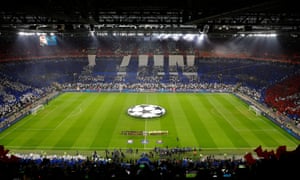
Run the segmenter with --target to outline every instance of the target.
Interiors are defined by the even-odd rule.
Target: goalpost
[[[256,116],[260,116],[262,113],[262,111],[253,105],[249,105],[249,111],[254,111],[256,114]]]
[[[40,104],[30,110],[30,113],[34,115],[36,115],[36,113],[40,110],[44,109],[44,105]]]

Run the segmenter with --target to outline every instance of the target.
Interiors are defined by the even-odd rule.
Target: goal
[[[30,113],[34,115],[40,110],[44,109],[44,105],[40,104],[41,105],[38,105],[30,110]]]
[[[249,105],[249,111],[251,111],[255,112],[257,116],[260,116],[262,113],[262,111],[253,105]]]

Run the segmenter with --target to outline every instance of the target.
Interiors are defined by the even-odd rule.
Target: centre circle
[[[164,115],[166,112],[166,110],[162,107],[157,105],[147,104],[140,104],[129,108],[127,111],[128,115],[133,117],[144,118],[144,119],[160,117]]]

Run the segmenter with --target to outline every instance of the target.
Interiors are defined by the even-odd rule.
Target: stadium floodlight
[[[204,25],[203,29],[203,33],[206,34],[208,33],[209,29],[209,25],[205,24],[207,25]]]

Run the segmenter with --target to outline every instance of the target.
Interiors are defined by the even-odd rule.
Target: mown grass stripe
[[[177,147],[181,147],[182,145],[181,143],[176,141],[176,137],[178,137],[179,136],[177,130],[177,124],[175,120],[176,116],[174,117],[174,113],[172,113],[171,109],[173,105],[172,102],[169,101],[169,94],[158,94],[158,104],[166,109],[166,112],[165,116],[164,116],[159,119],[160,125],[162,130],[168,130],[169,134],[166,136],[161,136],[161,141],[162,139],[163,144],[157,144],[156,146],[160,147],[173,146]]]
[[[262,116],[256,116],[255,112],[249,111],[249,107],[248,104],[247,104],[237,97],[233,95],[231,95],[231,96],[235,97],[230,100],[228,96],[224,96],[221,98],[226,98],[228,107],[226,108],[227,110],[232,112],[232,108],[236,108],[238,112],[238,114],[243,115],[244,115],[244,119],[239,121],[242,126],[243,126],[240,130],[240,132],[245,139],[253,145],[258,144],[268,147],[275,147],[281,144],[282,145],[284,144],[290,146],[297,146],[297,142],[296,144],[295,141],[296,139],[292,137],[292,136],[265,117],[261,115]],[[268,136],[273,138],[269,141],[268,142],[267,138],[263,138],[256,134],[263,133],[270,135]],[[254,133],[254,132],[258,132],[259,133]],[[235,104],[239,103],[239,105]]]
[[[237,121],[232,117],[234,116],[231,112],[235,112],[235,107],[232,107],[232,111],[230,112],[229,112],[225,110],[228,103],[225,99],[223,99],[221,98],[225,95],[223,94],[218,95],[217,93],[217,95],[211,98],[210,99],[209,104],[210,102],[212,106],[216,106],[215,111],[215,117],[216,121],[225,133],[227,137],[227,139],[229,139],[236,148],[241,147],[248,147],[250,146],[247,142],[239,132],[238,129],[241,128],[237,125],[239,124],[234,125],[230,122],[233,121]],[[232,137],[236,137],[235,138],[233,141]],[[219,107],[223,107],[222,108],[218,108]]]
[[[106,106],[101,108],[101,109],[103,113],[102,118],[106,119],[99,128],[96,137],[93,142],[91,146],[104,146],[109,147],[112,139],[111,139],[115,130],[117,123],[118,125],[119,117],[120,113],[123,113],[122,108],[125,101],[125,97],[118,93],[118,94],[107,95],[107,99],[106,97],[105,102],[103,105]],[[117,99],[117,104],[116,102]]]
[[[71,150],[74,143],[75,143],[77,138],[81,135],[82,131],[87,124],[91,115],[90,113],[83,113],[84,115],[79,114],[75,116],[73,115],[74,111],[68,112],[68,116],[66,116],[62,124],[59,124],[58,129],[59,127],[60,136],[57,136],[57,139],[52,142],[55,143],[55,147],[57,147],[68,146]],[[85,104],[80,103],[76,104],[74,104],[74,110],[81,108],[78,106],[88,106],[94,102],[95,101],[97,101],[92,94],[92,96],[86,96],[86,94],[82,94],[82,96],[80,96],[81,100]]]
[[[161,123],[162,119],[160,116],[159,118],[155,118],[146,120],[147,126],[146,124],[147,129],[145,130],[149,131],[166,130],[168,129],[162,129],[161,127]],[[161,144],[157,144],[157,141],[162,139],[163,136],[157,135],[149,137],[147,137],[145,138],[149,141],[149,145],[144,146],[144,148],[150,147],[154,148],[152,147],[156,146]],[[160,97],[152,93],[148,93],[144,95],[148,96],[146,97],[147,101],[147,104],[158,105],[159,105],[158,98]]]
[[[236,108],[240,115],[244,115],[243,120],[239,120],[243,125],[243,129],[251,129],[251,131],[241,131],[241,134],[248,137],[248,139],[247,140],[257,144],[258,143],[261,145],[269,147],[273,146],[277,146],[275,145],[278,144],[277,139],[276,141],[277,137],[278,136],[270,135],[274,133],[274,128],[269,126],[270,125],[263,116],[256,116],[255,113],[250,113],[247,106],[243,106],[243,107]],[[232,112],[232,109],[239,106],[237,106],[227,102],[222,104],[227,104],[227,107],[223,108],[228,112]],[[250,138],[250,133],[254,135]],[[249,135],[244,135],[247,134]]]
[[[191,94],[186,96],[188,97],[181,100],[181,103],[184,104],[183,108],[185,109],[186,115],[192,129],[193,133],[197,140],[197,146],[202,148],[205,147],[217,147],[206,126],[204,122],[205,120],[203,112],[204,112],[208,111],[206,110],[202,103],[201,97],[197,94]]]
[[[50,134],[45,138],[43,142],[41,142],[41,146],[45,146],[49,144],[52,144],[55,149],[55,144],[59,141],[64,141],[62,140],[74,142],[76,140],[72,139],[63,139],[64,135],[67,131],[71,127],[72,123],[76,124],[78,119],[84,121],[85,121],[84,117],[87,117],[82,114],[85,114],[84,109],[85,103],[89,104],[92,97],[92,96],[87,97],[84,93],[80,93],[76,95],[72,93],[71,92],[72,96],[61,96],[61,102],[60,102],[62,106],[69,106],[70,104],[71,108],[67,110],[69,111],[60,112],[60,117],[58,118],[60,122],[55,125],[54,131],[48,133]],[[67,98],[72,98],[73,100],[71,101]],[[62,103],[67,103],[65,104]]]
[[[181,139],[185,139],[185,141],[179,143],[183,146],[197,145],[197,141],[195,137],[188,121],[187,116],[186,117],[183,107],[185,105],[180,103],[180,99],[183,98],[183,94],[171,94],[168,96],[168,100],[172,107],[169,112],[175,122],[175,126],[177,134],[177,136]],[[172,137],[172,139],[176,139],[176,133],[175,136]]]
[[[119,112],[120,113],[115,113],[114,117],[116,118],[116,122],[114,129],[111,134],[111,140],[109,146],[115,148],[113,149],[118,149],[122,147],[127,147],[128,143],[127,144],[127,140],[120,132],[130,127],[134,126],[130,120],[128,115],[127,114],[127,109],[135,103],[137,99],[136,98],[130,99],[128,95],[126,94],[118,93],[118,103],[120,103],[120,107],[117,108]]]
[[[93,151],[99,149],[127,148],[152,149],[156,146],[161,147],[191,147],[198,146],[202,149],[234,149],[238,150],[249,149],[256,147],[260,144],[264,147],[276,147],[284,143],[289,147],[296,147],[300,141],[294,138],[278,126],[273,124],[270,120],[262,117],[255,116],[255,113],[249,112],[247,104],[239,99],[235,96],[229,94],[167,93],[64,93],[49,102],[45,109],[39,112],[34,116],[29,116],[25,118],[5,131],[0,133],[0,144],[17,149],[30,149],[43,150],[44,147],[48,150],[76,150],[81,149]],[[167,111],[166,115],[157,119],[151,119],[145,125],[145,120],[129,117],[126,113],[128,107],[134,105],[143,103],[152,104],[157,104],[163,106]],[[145,145],[141,143],[143,136],[124,136],[119,133],[123,130],[145,130],[145,126],[147,130],[155,129],[168,130],[170,135],[164,136],[148,136],[149,144]],[[268,143],[261,139],[271,137],[275,140]],[[131,144],[126,143],[128,139],[133,139],[135,143]],[[155,142],[160,139],[164,142],[161,145]],[[176,142],[176,137],[179,137],[180,141]],[[222,132],[224,127],[228,132]],[[233,142],[240,140],[247,142]],[[207,102],[209,100],[213,101],[211,103]]]
[[[223,128],[228,128],[221,125],[217,121],[215,117],[215,114],[216,108],[221,108],[219,107],[218,107],[214,104],[210,103],[210,102],[213,97],[213,96],[210,95],[208,96],[203,97],[202,101],[204,106],[207,110],[206,114],[207,118],[206,125],[210,130],[209,132],[212,137],[214,141],[217,146],[226,147],[232,147],[233,145],[232,141],[228,138],[226,133],[224,132]]]
[[[48,124],[55,124],[53,125],[51,125],[50,128],[53,128],[53,126],[58,124],[61,119],[59,116],[61,115],[59,114],[55,117],[60,120],[54,121],[50,121],[52,120],[51,116],[50,118],[47,117],[51,115],[45,116],[42,117],[44,118],[34,117],[37,115],[32,115],[26,116],[30,119],[30,123],[28,123],[33,125],[33,128],[32,128],[28,126],[22,126],[21,130],[20,127],[18,130],[26,131],[26,137],[21,137],[19,138],[15,137],[15,143],[26,145],[37,146],[49,135],[50,135],[49,132],[45,131],[32,131],[29,133],[27,132],[31,129],[38,128],[42,130],[46,128],[48,131],[48,127],[45,126]],[[72,109],[74,107],[68,104],[63,104],[64,110]],[[39,114],[43,114],[43,110],[38,112]]]
[[[91,147],[92,142],[96,137],[96,133],[101,125],[104,121],[104,119],[100,118],[102,114],[100,107],[103,106],[103,102],[101,94],[92,94],[94,100],[91,101],[81,106],[82,110],[80,115],[83,117],[81,120],[86,122],[86,125],[82,127],[82,129],[80,132],[80,134],[74,142],[73,147],[83,146],[86,147]]]
[[[203,100],[204,96],[203,94],[196,94],[194,95],[189,97],[189,102],[190,100],[191,107],[189,107],[191,113],[189,114],[190,118],[191,119],[195,119],[191,122],[193,123],[192,125],[193,127],[197,127],[194,133],[195,133],[199,143],[202,148],[215,148],[219,146],[215,143],[214,139],[211,134],[211,124],[210,120],[211,114],[210,115],[211,107],[208,107],[206,102]]]

